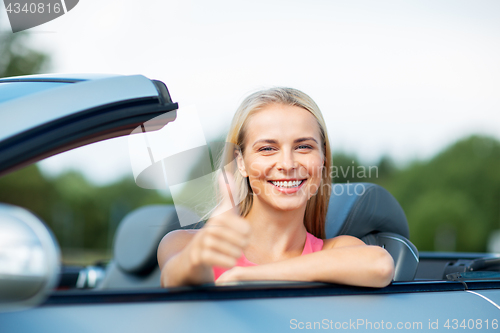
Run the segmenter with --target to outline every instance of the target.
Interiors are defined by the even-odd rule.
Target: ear
[[[235,152],[236,156],[236,160],[239,172],[244,178],[248,177],[248,173],[246,171],[242,154],[241,150],[237,150],[239,151]]]

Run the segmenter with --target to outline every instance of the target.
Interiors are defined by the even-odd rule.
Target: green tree
[[[84,249],[106,250],[110,249],[115,231],[119,223],[127,213],[139,207],[150,204],[167,204],[173,202],[169,199],[165,198],[156,191],[143,189],[137,186],[132,177],[127,177],[106,186],[96,186],[90,183],[78,172],[70,171],[60,175],[51,181],[51,187],[55,190],[54,197],[50,204],[53,208],[53,213],[50,220],[62,247],[72,247]]]
[[[357,179],[356,174],[357,169],[360,165],[360,163],[355,155],[342,152],[337,152],[332,154],[332,172],[331,170],[332,178],[332,182],[335,183],[358,182],[365,181]]]
[[[410,225],[411,239],[420,250],[448,249],[460,251],[474,251],[481,252],[486,250],[489,234],[500,226],[500,142],[490,137],[476,135],[458,141],[428,161],[417,161],[396,173],[394,177],[385,183],[385,187],[396,197],[405,211]],[[450,245],[442,246],[439,240],[444,237],[450,239],[454,237],[455,241]]]
[[[48,221],[51,215],[51,207],[45,203],[53,198],[55,193],[48,180],[43,177],[36,165],[32,165],[7,175],[0,178],[0,202],[12,204],[27,208],[44,220]]]
[[[353,154],[349,154],[344,152],[334,152],[332,158],[332,168],[331,172],[332,176],[332,183],[338,183],[369,182],[376,183],[378,178],[380,177],[378,165],[370,165],[365,163],[361,163],[357,157]]]
[[[5,77],[34,74],[49,69],[50,58],[48,54],[36,50],[29,47],[28,44],[31,35],[27,32],[21,32],[15,33],[0,30],[0,77]]]

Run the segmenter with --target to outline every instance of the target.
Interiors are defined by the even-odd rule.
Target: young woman
[[[237,167],[234,173],[226,172],[219,179],[222,197],[217,209],[201,230],[178,230],[165,235],[158,248],[158,262],[161,269],[161,285],[165,287],[220,282],[252,280],[288,280],[328,282],[373,287],[384,287],[391,282],[394,272],[393,258],[382,247],[365,245],[360,239],[346,235],[325,239],[324,227],[331,188],[331,154],[325,123],[318,107],[310,97],[300,91],[289,88],[275,88],[255,93],[246,98],[236,112],[226,141],[240,148],[235,152]],[[229,156],[222,159],[221,167],[226,166]],[[236,208],[232,208],[235,202],[239,203]]]

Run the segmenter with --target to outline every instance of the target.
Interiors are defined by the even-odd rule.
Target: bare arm
[[[160,243],[157,254],[159,266],[161,270],[161,286],[163,287],[178,286],[197,283],[196,281],[191,281],[195,276],[199,279],[198,283],[202,283],[213,281],[213,275],[211,278],[208,272],[198,272],[198,274],[194,275],[195,271],[186,256],[185,251],[183,251],[195,235],[197,231],[177,230],[167,234]]]
[[[244,267],[236,267],[220,276],[217,282],[252,280],[286,280],[327,282],[372,287],[386,287],[391,281],[394,274],[394,263],[392,258],[386,250],[378,246],[367,246],[359,239],[349,236],[341,236],[325,241],[322,251],[277,262],[258,266]]]

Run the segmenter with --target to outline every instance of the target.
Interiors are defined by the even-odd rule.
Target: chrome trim
[[[87,266],[86,268],[82,269],[79,273],[76,284],[76,288],[83,289],[88,288],[92,289],[97,287],[104,278],[105,272],[103,268],[96,266]]]
[[[476,295],[481,297],[487,301],[489,302],[500,310],[500,306],[493,301],[489,299],[489,298],[483,295],[473,291],[467,290],[465,290],[465,291]]]

